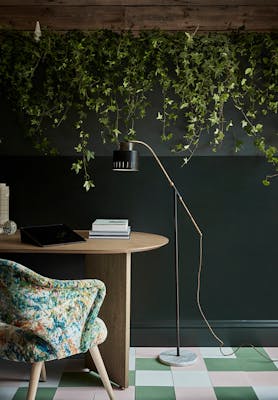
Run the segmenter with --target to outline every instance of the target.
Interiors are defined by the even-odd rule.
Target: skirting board
[[[218,337],[223,341],[225,345],[230,346],[246,345],[251,344],[255,346],[278,346],[278,320],[250,320],[246,321],[230,320],[228,321],[223,320],[219,321],[209,321]],[[151,346],[166,347],[168,346],[173,347],[176,343],[176,332],[175,327],[159,326],[134,326],[131,327],[131,346],[146,347]],[[216,346],[219,344],[207,328],[203,323],[193,322],[188,321],[187,326],[182,325],[180,330],[181,346]]]

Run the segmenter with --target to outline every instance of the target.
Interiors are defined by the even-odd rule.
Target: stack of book
[[[96,219],[92,225],[92,230],[89,231],[89,238],[110,239],[130,239],[130,227],[127,219]]]

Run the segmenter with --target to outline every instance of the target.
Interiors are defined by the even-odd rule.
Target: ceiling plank
[[[197,26],[199,32],[236,30],[243,27],[248,31],[268,32],[278,30],[278,5],[265,7],[265,5],[249,6],[236,5],[208,6],[144,6],[140,5],[136,6],[64,6],[50,5],[46,6],[36,5],[0,6],[0,26],[22,30],[34,30],[35,21],[39,20],[42,28],[47,28],[55,30],[69,30],[73,29],[88,30],[104,29],[137,31],[144,30],[159,29],[173,31],[181,30],[190,31],[195,30]]]

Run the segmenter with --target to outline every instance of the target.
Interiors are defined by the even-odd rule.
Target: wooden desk
[[[146,251],[158,248],[167,244],[169,239],[162,236],[148,233],[132,232],[129,240],[113,239],[90,239],[85,242],[64,245],[44,247],[37,247],[32,245],[21,243],[18,231],[14,236],[0,235],[0,253],[9,253],[68,254],[85,254],[85,269],[87,278],[97,278],[101,280],[105,283],[107,290],[107,294],[103,305],[101,309],[100,316],[104,320],[108,330],[108,338],[100,347],[100,348],[110,379],[124,388],[128,386],[129,358],[130,334],[130,298],[131,276],[131,253]],[[76,231],[84,237],[88,238],[88,231]]]

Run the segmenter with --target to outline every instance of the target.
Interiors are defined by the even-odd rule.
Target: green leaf
[[[253,68],[248,67],[247,69],[246,67],[245,74],[246,75],[253,75]]]
[[[72,163],[71,169],[75,171],[76,174],[78,174],[82,168],[82,162],[79,161],[75,163]]]
[[[264,179],[262,182],[264,186],[269,186],[270,185],[270,181],[268,179]]]
[[[86,190],[87,192],[92,188],[95,186],[92,180],[85,180],[84,184],[83,185],[83,186]]]
[[[94,152],[89,150],[88,148],[86,151],[86,159],[88,163],[91,159],[94,159]]]
[[[158,120],[163,120],[163,116],[159,111],[156,118]]]

